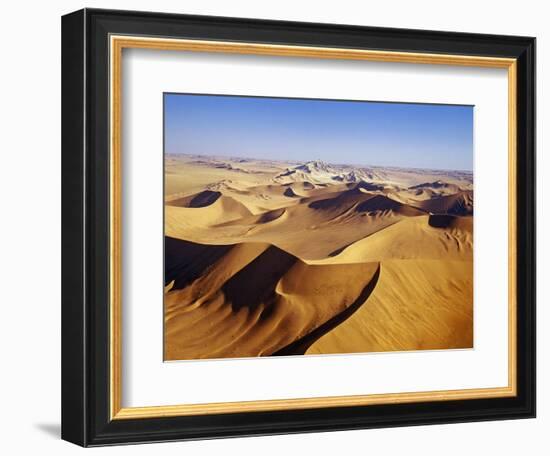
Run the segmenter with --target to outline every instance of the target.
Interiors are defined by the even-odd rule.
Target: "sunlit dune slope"
[[[454,259],[473,260],[473,234],[472,217],[457,217],[446,215],[424,215],[417,217],[404,218],[396,223],[378,231],[346,247],[341,251],[331,257],[315,261],[316,264],[354,263],[368,261],[381,261],[387,259]]]
[[[265,242],[272,243],[294,255],[306,260],[321,259],[331,255],[352,243],[391,225],[405,218],[426,215],[424,211],[395,201],[383,195],[369,192],[361,188],[353,188],[348,190],[336,192],[327,191],[314,197],[304,198],[297,204],[255,215],[251,214],[241,216],[245,211],[236,209],[235,204],[223,212],[218,211],[223,207],[217,205],[222,196],[210,206],[187,211],[182,208],[166,207],[165,217],[166,235],[195,242],[208,244],[231,243],[236,241]]]
[[[218,199],[222,197],[222,193],[218,191],[205,190],[196,194],[180,198],[170,200],[170,201],[166,203],[170,206],[180,207],[195,208],[205,207],[211,205],[217,201]]]
[[[469,191],[462,191],[452,195],[442,196],[423,201],[417,204],[418,207],[428,212],[438,214],[469,215],[473,215],[473,192]]]
[[[287,163],[261,160],[173,156],[166,160],[165,210],[165,356],[166,360],[283,355],[343,353],[428,349],[470,348],[473,344],[473,181],[471,173],[456,171],[415,170],[395,168],[372,168],[327,164],[317,160],[305,163]]]
[[[309,265],[283,250],[265,243],[244,243],[235,245],[207,246],[167,238],[167,247],[173,252],[167,260],[167,292],[165,296],[165,360],[257,356],[302,351],[355,312],[363,304],[374,287],[377,277],[378,263],[368,263],[349,265]]]
[[[213,196],[210,194],[204,195],[205,191],[200,197],[195,196],[189,199],[185,198],[180,200],[176,200],[165,205],[165,231],[169,231],[178,228],[184,232],[190,227],[203,226],[209,226],[245,217],[251,215],[250,210],[241,203],[230,197],[222,195]]]
[[[409,191],[410,190],[414,192],[429,191],[433,195],[444,195],[455,194],[463,190],[456,184],[449,183],[441,180],[438,180],[433,182],[427,182],[415,185],[409,187]]]
[[[375,288],[365,303],[348,319],[322,337],[307,350],[307,354],[318,354],[433,349],[470,348],[473,344],[473,276],[472,261],[427,260],[388,260],[381,263],[380,276]]]

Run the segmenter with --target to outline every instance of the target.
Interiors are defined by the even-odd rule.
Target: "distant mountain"
[[[314,160],[292,167],[288,168],[283,172],[274,177],[275,181],[284,183],[302,181],[317,183],[328,183],[335,181],[345,183],[355,183],[366,182],[374,180],[382,180],[382,177],[372,170],[367,168],[353,168],[349,171],[350,167],[344,167],[336,165],[331,165],[319,160]]]
[[[275,182],[286,183],[297,182],[302,181],[314,183],[323,183],[330,182],[334,175],[338,174],[338,171],[329,165],[319,160],[314,160],[287,169],[274,177]]]
[[[374,175],[362,169],[354,169],[351,171],[346,173],[342,173],[337,176],[333,176],[333,180],[349,183],[354,183],[365,182],[370,181],[374,179]]]
[[[329,174],[337,172],[335,169],[326,163],[320,160],[315,160],[313,161],[309,161],[303,164],[297,166],[292,169],[295,171],[301,171],[312,174],[317,173],[325,173]]]
[[[292,167],[288,168],[283,172],[276,177],[284,177],[291,176],[297,174],[326,175],[335,174],[339,172],[326,163],[322,161],[318,160],[314,160]]]

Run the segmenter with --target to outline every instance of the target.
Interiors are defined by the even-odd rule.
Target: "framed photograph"
[[[535,38],[87,9],[62,17],[62,176],[63,180],[62,389],[62,438],[82,446],[535,417]]]

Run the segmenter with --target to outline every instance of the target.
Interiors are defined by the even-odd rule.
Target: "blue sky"
[[[466,106],[345,101],[180,94],[165,94],[164,130],[165,134],[165,152],[171,154],[192,154],[243,157],[278,160],[304,161],[318,159],[331,163],[442,169],[473,170],[473,106]]]

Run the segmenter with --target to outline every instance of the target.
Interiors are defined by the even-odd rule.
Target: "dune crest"
[[[358,263],[368,261],[380,261],[388,259],[426,259],[459,260],[471,261],[473,257],[473,240],[472,225],[462,219],[453,219],[446,222],[445,226],[434,227],[430,222],[433,216],[424,215],[417,217],[405,218],[393,224],[349,245],[340,251],[324,259],[309,261],[314,264],[335,264]]]
[[[208,246],[209,255],[205,255],[204,247],[180,240],[181,244],[173,248],[180,253],[172,261],[183,276],[176,274],[173,280],[176,285],[165,294],[165,327],[166,333],[165,356],[166,360],[270,355],[291,345],[316,330],[315,339],[324,335],[322,326],[351,307],[355,310],[362,305],[374,287],[369,285],[378,271],[378,263],[358,264],[344,267],[339,265],[309,265],[275,246],[258,243],[229,246]],[[190,269],[197,272],[196,257],[201,257],[202,274],[192,281],[188,280]]]
[[[469,191],[462,191],[455,194],[438,197],[423,201],[417,205],[418,207],[431,213],[438,214],[467,215],[473,215],[473,192]]]
[[[222,195],[222,193],[218,191],[205,190],[196,194],[185,197],[172,200],[166,203],[171,206],[193,208],[197,208],[209,206],[217,201]]]
[[[416,260],[412,261],[394,260],[382,262],[380,276],[377,285],[365,304],[344,322],[322,337],[307,350],[307,354],[370,352],[461,348],[471,348],[473,343],[473,263],[464,261],[434,260]]]
[[[194,207],[179,206],[174,204],[169,204],[165,205],[165,230],[168,234],[171,229],[181,225],[186,229],[193,226],[198,227],[209,226],[241,218],[252,215],[251,211],[243,204],[230,197],[219,195],[214,201],[207,205]]]
[[[473,346],[473,179],[471,173],[460,171],[417,170],[328,164],[318,160],[302,163],[201,156],[171,156],[166,158],[165,231],[165,282],[164,286],[165,360],[175,360],[434,349],[465,348]]]

